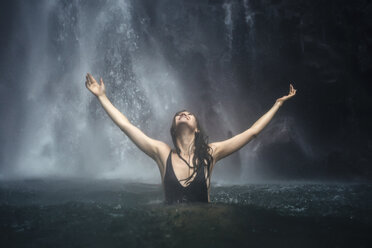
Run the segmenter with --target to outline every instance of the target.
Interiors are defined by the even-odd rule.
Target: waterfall
[[[16,68],[10,77],[20,91],[14,93],[11,109],[2,131],[9,141],[8,146],[2,149],[4,166],[0,169],[0,178],[40,176],[114,178],[160,183],[159,171],[155,162],[144,154],[111,120],[97,100],[85,87],[85,76],[88,71],[98,80],[101,76],[106,86],[106,94],[111,101],[130,121],[147,135],[173,146],[169,131],[174,113],[185,108],[197,113],[209,138],[209,142],[220,141],[245,131],[256,120],[251,115],[261,110],[250,103],[260,101],[260,95],[248,100],[243,93],[246,86],[236,74],[236,57],[243,48],[235,46],[236,38],[240,38],[236,27],[241,23],[246,26],[245,46],[252,67],[247,69],[254,75],[257,54],[256,45],[255,14],[248,0],[242,2],[228,1],[206,2],[174,0],[148,1],[123,0],[119,1],[107,0],[39,1],[35,3],[19,0],[14,18],[15,22],[7,56],[11,59],[11,68]],[[252,144],[240,151],[243,173],[249,174],[249,178],[255,177],[253,166],[255,157],[250,155],[269,140]],[[302,142],[303,149],[307,149],[306,142]],[[216,170],[217,177],[224,174]],[[253,80],[249,84],[259,84]]]
[[[179,89],[178,80],[159,51],[154,50],[151,54],[142,53],[138,48],[138,30],[134,30],[132,23],[132,1],[77,1],[44,2],[38,4],[23,2],[19,7],[19,18],[22,17],[17,32],[24,33],[25,39],[12,43],[14,47],[22,45],[27,46],[27,53],[24,59],[27,69],[16,76],[18,80],[24,82],[25,91],[25,107],[27,111],[23,123],[21,139],[17,151],[6,156],[14,156],[14,165],[1,173],[8,176],[34,177],[43,176],[75,176],[139,178],[146,177],[142,171],[149,170],[147,177],[154,178],[158,168],[149,165],[152,161],[141,154],[137,147],[111,122],[96,98],[85,88],[85,74],[90,71],[97,80],[103,76],[109,100],[135,124],[150,136],[167,137],[170,124],[172,113],[186,105],[184,98]]]
[[[232,3],[230,2],[226,2],[222,4],[225,11],[225,15],[224,24],[225,22],[227,32],[226,33],[228,43],[229,51],[231,51],[232,47],[233,33],[233,29],[232,10]]]

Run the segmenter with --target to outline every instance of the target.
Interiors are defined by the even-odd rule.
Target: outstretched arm
[[[239,150],[240,149],[258,135],[267,125],[271,120],[280,107],[282,106],[284,101],[295,95],[296,91],[290,83],[290,92],[287,96],[283,96],[283,97],[276,100],[276,102],[271,109],[260,118],[247,130],[224,141],[216,142],[209,144],[213,151],[212,155],[216,162],[221,159]]]
[[[88,73],[86,77],[86,86],[98,99],[106,112],[118,127],[134,142],[136,146],[149,156],[155,160],[158,153],[158,148],[164,145],[164,143],[160,141],[151,138],[146,135],[138,128],[131,123],[110,101],[107,97],[105,93],[105,86],[101,77],[100,82],[102,84],[98,84],[91,74]]]

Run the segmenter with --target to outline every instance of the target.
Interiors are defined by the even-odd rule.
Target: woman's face
[[[178,113],[175,117],[175,122],[177,127],[180,123],[187,123],[190,127],[196,131],[197,129],[197,122],[195,116],[191,113],[187,111],[185,111]]]

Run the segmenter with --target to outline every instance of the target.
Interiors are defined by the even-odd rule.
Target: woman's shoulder
[[[173,148],[166,143],[161,141],[158,146],[158,149],[159,155],[168,155],[172,149]]]

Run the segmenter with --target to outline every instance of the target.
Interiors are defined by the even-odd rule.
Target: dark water
[[[51,180],[25,180],[0,183],[0,247],[7,247],[371,247],[372,243],[371,233],[372,219],[372,184],[366,184],[252,184],[233,186],[224,186],[212,185],[211,204],[187,204],[168,206],[163,204],[163,194],[161,185],[132,183],[125,183],[121,181]]]

